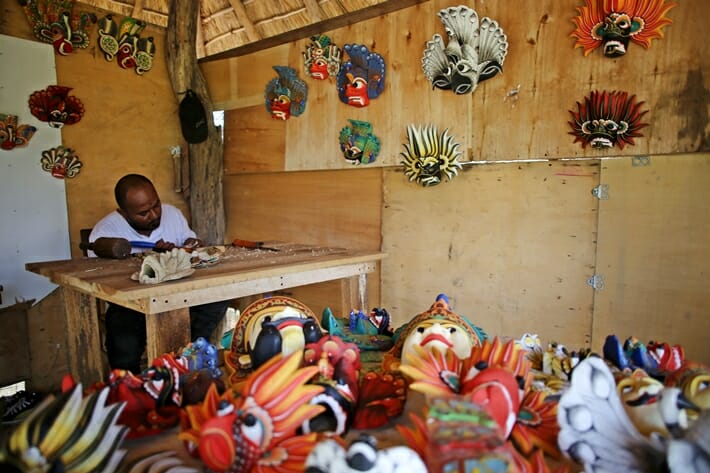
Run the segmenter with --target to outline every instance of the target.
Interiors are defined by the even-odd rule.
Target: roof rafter
[[[232,7],[239,23],[244,27],[247,37],[251,41],[257,41],[262,39],[261,35],[256,29],[254,25],[249,17],[243,4],[241,0],[230,0],[230,4]]]

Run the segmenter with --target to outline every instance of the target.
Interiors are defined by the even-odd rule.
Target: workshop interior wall
[[[274,232],[297,239],[300,228],[319,241],[357,243],[364,248],[379,247],[389,255],[381,264],[381,305],[391,311],[396,326],[427,309],[439,292],[448,293],[456,310],[494,335],[518,337],[525,332],[538,333],[544,342],[556,341],[574,348],[589,346],[599,350],[608,333],[684,344],[689,357],[710,362],[710,353],[700,334],[707,333],[706,309],[710,304],[710,293],[702,288],[710,259],[710,250],[688,238],[710,223],[710,215],[696,204],[707,200],[708,157],[708,79],[710,68],[701,19],[710,14],[710,4],[697,1],[683,2],[668,13],[673,22],[648,49],[632,43],[626,56],[609,60],[598,49],[586,57],[569,36],[580,1],[525,1],[513,8],[509,2],[493,1],[471,3],[478,13],[498,21],[507,34],[510,49],[501,74],[483,83],[467,97],[433,89],[420,70],[424,44],[436,33],[445,34],[436,13],[451,2],[432,0],[388,15],[327,32],[335,44],[360,43],[383,55],[387,66],[385,91],[366,108],[348,107],[339,101],[335,81],[314,81],[304,72],[302,54],[308,43],[306,39],[245,56],[201,63],[216,108],[225,108],[225,183],[229,233],[239,230],[252,238],[267,238]],[[646,126],[633,145],[604,151],[580,146],[569,133],[570,111],[594,90],[625,90],[644,103]],[[452,134],[460,145],[461,161],[468,162],[452,182],[428,189],[408,181],[399,166],[409,124],[431,124]],[[285,122],[271,119],[264,106],[264,85],[275,76],[272,65],[290,65],[309,86],[306,112]],[[357,168],[345,161],[338,146],[338,133],[350,119],[369,121],[383,146],[376,162]],[[357,241],[332,213],[332,209],[383,220],[366,224],[381,228],[381,233],[365,231]],[[607,185],[609,200],[599,200],[591,191],[600,184]],[[597,272],[607,285],[596,290],[588,283]],[[380,205],[369,193],[381,193],[381,212],[366,206]],[[627,237],[641,228],[648,230],[643,239]],[[659,191],[670,198],[644,198]],[[363,167],[384,172],[364,174]]]
[[[591,345],[598,349],[607,333],[683,343],[689,357],[710,363],[710,350],[700,334],[707,334],[710,291],[704,290],[710,252],[700,236],[710,221],[707,209],[710,148],[708,137],[708,80],[710,69],[703,21],[710,13],[710,3],[699,0],[682,2],[668,13],[673,22],[648,50],[632,43],[626,57],[607,59],[597,50],[585,58],[569,36],[580,0],[476,1],[467,4],[502,24],[510,45],[503,73],[482,84],[472,95],[462,96],[431,88],[420,67],[425,42],[444,29],[435,13],[452,2],[432,1],[326,33],[339,45],[358,42],[383,55],[387,65],[386,90],[366,108],[358,109],[340,103],[334,81],[317,82],[304,75],[302,55],[307,39],[244,56],[201,64],[216,109],[224,109],[226,238],[275,239],[382,250],[388,254],[370,285],[370,303],[390,309],[397,325],[428,308],[436,294],[446,291],[459,311],[493,335],[516,337],[527,331],[575,347]],[[144,172],[155,179],[163,200],[187,209],[183,194],[173,192],[169,146],[182,143],[175,101],[164,60],[164,31],[153,29],[158,51],[154,68],[142,77],[104,60],[96,45],[57,61],[57,79],[83,100],[88,110],[82,122],[61,132],[65,144],[76,148],[85,165],[78,179],[66,183],[72,253],[78,257],[78,229],[89,226],[114,206],[111,190],[116,178],[128,171]],[[606,151],[582,148],[568,133],[569,112],[593,90],[627,90],[645,103],[648,124],[634,146]],[[461,161],[470,161],[452,182],[428,189],[408,181],[399,166],[408,124],[432,124],[451,133],[461,145]],[[264,86],[275,74],[272,65],[290,65],[309,85],[306,113],[285,122],[272,120],[264,108]],[[350,119],[370,121],[383,144],[377,162],[356,168],[342,159],[337,135]],[[336,306],[340,296],[333,284],[291,290],[318,313],[327,305]],[[33,38],[20,7],[14,2],[3,2],[0,33]],[[609,184],[609,200],[599,201],[590,191],[599,184]],[[595,290],[586,283],[596,272],[605,275],[605,288]]]

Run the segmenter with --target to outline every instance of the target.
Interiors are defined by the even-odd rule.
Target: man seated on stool
[[[169,204],[162,204],[155,188],[150,180],[144,176],[136,174],[128,174],[120,179],[115,186],[114,193],[118,208],[96,223],[89,237],[89,243],[101,237],[123,238],[130,241],[153,242],[155,251],[168,251],[176,247],[197,247],[202,244],[179,209]],[[105,315],[106,323],[106,344],[109,363],[112,369],[127,369],[136,374],[141,372],[140,362],[146,343],[146,323],[144,314],[109,302]],[[203,336],[207,341],[224,316],[229,304],[229,300],[190,307],[191,341]],[[132,248],[133,253],[143,251],[139,248]],[[90,250],[87,256],[96,256]]]

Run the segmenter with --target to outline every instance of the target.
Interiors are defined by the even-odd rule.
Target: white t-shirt
[[[162,213],[160,225],[147,236],[141,234],[131,227],[124,217],[115,210],[103,218],[95,224],[89,237],[89,242],[94,242],[97,238],[104,237],[124,238],[130,241],[138,241],[152,243],[162,240],[181,246],[189,238],[196,238],[195,232],[190,228],[186,219],[179,209],[169,204],[162,204]],[[132,247],[132,253],[147,251],[147,248]],[[87,255],[92,257],[96,256],[93,251],[87,251]]]

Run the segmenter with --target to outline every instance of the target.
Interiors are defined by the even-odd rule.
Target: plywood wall
[[[329,171],[286,173],[266,173],[225,176],[225,207],[228,218],[226,234],[229,241],[238,238],[253,240],[273,240],[305,242],[335,247],[342,247],[366,250],[379,250],[381,243],[380,228],[382,207],[381,168],[370,168],[347,172]],[[327,305],[334,309],[340,305],[340,288],[338,284],[320,284],[292,290],[288,294],[300,298],[319,314]],[[368,277],[368,288],[370,303],[376,305],[380,302],[379,271]]]
[[[581,1],[530,0],[513,5],[506,1],[469,2],[481,17],[487,16],[499,22],[508,37],[509,47],[502,74],[484,82],[472,95],[456,96],[449,91],[433,90],[420,69],[425,43],[435,34],[446,35],[436,12],[452,3],[434,0],[327,33],[339,46],[349,43],[363,44],[384,57],[387,67],[384,93],[363,110],[339,102],[335,80],[315,81],[306,75],[301,55],[309,41],[305,39],[247,56],[202,64],[217,107],[244,109],[251,105],[262,112],[250,114],[244,132],[249,133],[251,127],[262,130],[271,119],[265,109],[263,94],[266,83],[275,76],[272,65],[287,65],[295,68],[310,90],[305,113],[278,125],[283,128],[284,170],[345,169],[350,165],[340,155],[337,139],[339,130],[352,119],[369,121],[382,142],[382,152],[374,166],[398,165],[408,124],[431,123],[443,129],[448,127],[462,145],[464,160],[488,161],[582,157],[597,158],[612,155],[661,154],[710,150],[707,99],[710,71],[710,57],[704,45],[705,25],[697,19],[710,16],[710,3],[696,0],[684,2],[668,13],[673,22],[663,30],[664,39],[654,40],[648,50],[632,42],[625,57],[606,59],[598,49],[585,57],[569,35],[575,29],[572,20]],[[645,104],[647,126],[634,147],[604,151],[582,147],[568,134],[570,113],[592,90],[627,91]],[[227,149],[227,159],[237,163],[262,147],[257,140],[239,150]],[[249,172],[254,162],[236,167]]]
[[[585,282],[594,273],[597,202],[590,191],[599,180],[599,161],[568,163],[529,163],[517,165],[482,165],[471,167],[450,183],[427,189],[412,184],[399,172],[387,170],[384,183],[383,247],[389,256],[382,264],[382,299],[400,325],[428,308],[439,293],[446,293],[452,300],[454,309],[493,335],[519,338],[525,332],[538,333],[543,340],[555,340],[576,348],[588,344],[591,336],[593,289]]]
[[[710,347],[706,338],[710,332],[710,293],[707,279],[710,272],[710,250],[707,244],[707,236],[710,232],[710,209],[707,204],[710,185],[710,153],[670,156],[652,156],[647,160],[628,159],[604,161],[601,167],[601,183],[608,186],[608,200],[600,201],[597,272],[604,277],[604,289],[595,292],[594,346],[600,348],[606,336],[615,332],[622,339],[633,335],[643,342],[660,339],[669,343],[683,345],[689,358],[710,364]]]

